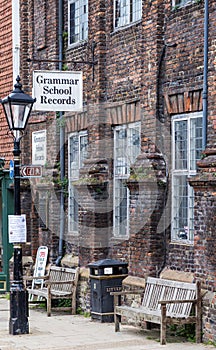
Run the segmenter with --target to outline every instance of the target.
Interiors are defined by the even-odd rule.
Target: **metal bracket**
[[[95,49],[97,44],[93,41],[90,50],[91,48],[92,57],[92,61],[86,61],[82,59],[81,61],[71,60],[70,61],[64,60],[40,59],[33,58],[29,58],[28,57],[27,62],[31,62],[33,63],[37,62],[42,63],[73,63],[74,65],[78,64],[82,64],[92,66],[92,80],[94,83],[95,75],[95,66],[98,62],[99,61],[95,60]]]

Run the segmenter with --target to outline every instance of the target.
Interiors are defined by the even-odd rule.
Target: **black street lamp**
[[[19,75],[16,80],[18,82],[13,86],[15,88],[9,96],[0,101],[3,107],[6,118],[14,139],[14,148],[13,152],[14,158],[14,215],[21,215],[20,186],[20,141],[23,136],[33,105],[36,100],[22,91],[22,86]],[[13,280],[10,287],[10,310],[9,333],[14,335],[19,334],[29,334],[28,313],[28,293],[24,287],[23,280],[22,255],[22,247],[20,242],[14,243],[14,257]]]

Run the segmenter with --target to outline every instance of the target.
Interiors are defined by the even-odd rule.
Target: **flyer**
[[[25,243],[26,241],[27,234],[26,221],[26,215],[24,214],[20,215],[8,215],[8,219],[9,239],[9,243]]]

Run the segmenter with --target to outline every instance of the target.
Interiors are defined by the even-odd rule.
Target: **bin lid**
[[[123,266],[125,267],[129,265],[127,264],[129,263],[125,262],[119,260],[111,259],[104,259],[88,264],[88,267],[92,268],[105,267],[110,267],[119,266],[119,267]]]

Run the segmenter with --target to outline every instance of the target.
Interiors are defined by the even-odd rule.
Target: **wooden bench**
[[[114,295],[114,312],[115,330],[116,332],[120,330],[119,324],[123,315],[127,319],[132,317],[139,321],[143,321],[160,324],[160,341],[161,345],[166,344],[166,325],[175,324],[179,325],[183,324],[196,323],[196,342],[201,343],[201,295],[200,282],[192,283],[188,283],[170,280],[148,277],[146,283],[144,293],[140,307],[134,307],[125,305],[121,305],[121,296],[129,293],[134,294],[137,292],[133,291],[112,292],[111,294]]]
[[[79,268],[67,268],[63,267],[51,266],[48,275],[39,278],[44,280],[44,283],[41,288],[26,288],[30,296],[32,295],[41,298],[46,301],[47,305],[47,316],[51,316],[51,304],[52,300],[57,299],[67,299],[71,300],[71,304],[72,314],[76,314],[76,292],[79,274]],[[39,277],[30,277],[31,280]]]

